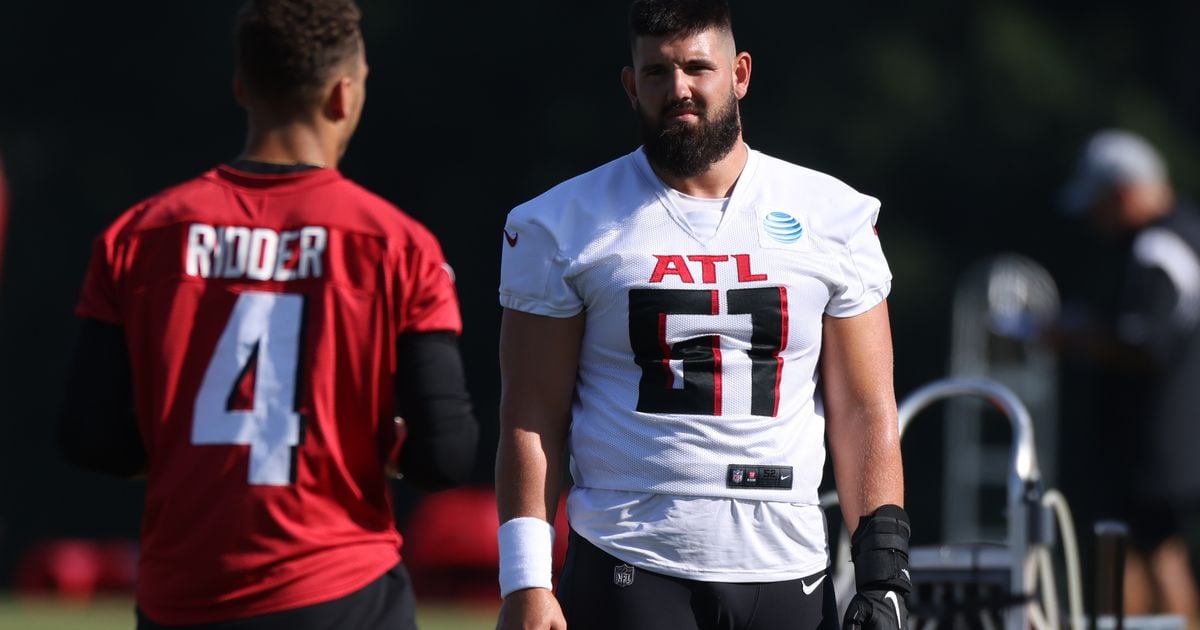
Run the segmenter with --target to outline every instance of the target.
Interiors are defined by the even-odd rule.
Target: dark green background
[[[897,390],[901,395],[946,373],[951,292],[963,268],[998,250],[1024,253],[1052,269],[1068,297],[1100,290],[1117,280],[1085,230],[1057,214],[1053,201],[1081,140],[1097,126],[1122,125],[1139,129],[1163,148],[1182,191],[1194,192],[1200,177],[1200,88],[1195,68],[1200,57],[1200,2],[1071,2],[916,0],[900,3],[747,2],[734,1],[737,42],[754,55],[752,87],[742,106],[747,140],[753,147],[837,176],[885,202],[878,227],[895,274],[891,303],[896,341]],[[243,118],[231,95],[231,22],[236,2],[142,2],[4,2],[0,9],[0,143],[11,182],[13,207],[0,307],[0,583],[6,581],[18,551],[32,540],[63,535],[136,536],[141,487],[74,471],[58,460],[50,438],[65,365],[77,328],[71,314],[92,238],[126,206],[239,153]],[[489,483],[496,431],[499,232],[508,209],[565,178],[630,151],[638,144],[635,123],[617,79],[628,58],[622,2],[413,2],[363,1],[371,73],[365,117],[342,167],[349,176],[401,206],[436,232],[457,272],[466,325],[463,341],[471,387],[484,429],[476,480]],[[1079,520],[1092,517],[1086,470],[1096,462],[1071,437],[1088,429],[1091,395],[1086,377],[1066,375],[1063,481],[1068,498],[1079,497]],[[910,506],[935,510],[936,468],[936,440],[908,444]]]

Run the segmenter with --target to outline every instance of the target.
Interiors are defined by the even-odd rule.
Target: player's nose
[[[690,80],[688,74],[681,69],[676,69],[672,74],[670,87],[672,99],[679,100],[683,100],[691,98]]]

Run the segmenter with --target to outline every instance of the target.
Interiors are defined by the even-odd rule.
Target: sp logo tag
[[[633,584],[635,576],[635,567],[625,564],[621,564],[614,567],[613,574],[613,583],[617,586],[621,588],[627,587]]]

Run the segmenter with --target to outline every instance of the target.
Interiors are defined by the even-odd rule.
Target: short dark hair
[[[244,86],[251,95],[278,114],[297,114],[321,102],[320,90],[337,68],[358,53],[361,45],[361,12],[353,0],[247,0],[239,12],[236,23],[237,62]]]
[[[629,36],[631,45],[641,36],[655,36],[692,35],[715,27],[728,31],[732,30],[731,14],[728,0],[633,0],[629,13]]]

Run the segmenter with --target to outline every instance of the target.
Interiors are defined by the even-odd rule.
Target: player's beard
[[[692,104],[699,120],[693,124],[678,122],[666,125],[662,122],[671,110],[678,108],[683,102],[673,101],[665,105],[657,119],[650,116],[639,104],[638,111],[641,124],[642,138],[648,160],[657,168],[671,175],[679,177],[692,177],[702,173],[732,150],[739,137],[741,129],[737,98],[731,90],[728,98],[721,108],[714,111],[711,121],[707,115],[709,109],[696,103]]]

